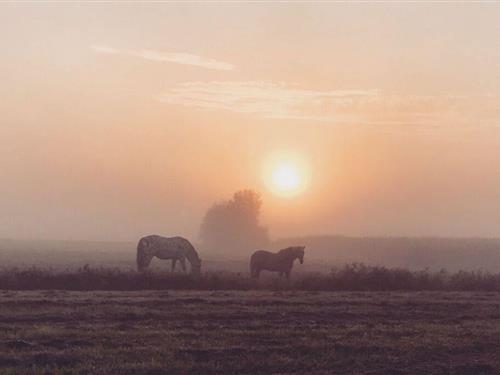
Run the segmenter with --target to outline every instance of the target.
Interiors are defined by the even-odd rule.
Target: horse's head
[[[145,244],[140,242],[137,249],[136,262],[138,271],[142,271],[148,267],[153,257],[148,248],[144,245]]]
[[[296,252],[298,258],[300,262],[300,264],[303,264],[304,260],[305,250],[305,246],[298,246],[294,248]]]
[[[192,261],[191,264],[191,273],[195,276],[200,276],[201,272],[201,259],[197,258],[197,259]]]
[[[146,269],[149,265],[152,259],[152,257],[146,254],[138,253],[137,256],[137,267],[138,271],[142,271]]]
[[[191,274],[195,276],[199,276],[201,273],[201,260],[198,254],[194,248],[195,247],[189,246],[187,249],[186,253],[186,257],[190,264],[191,268]]]

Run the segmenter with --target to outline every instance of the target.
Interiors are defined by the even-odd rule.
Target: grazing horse
[[[291,270],[295,259],[299,259],[300,263],[303,264],[304,258],[304,246],[297,246],[295,247],[289,247],[281,250],[277,253],[267,252],[269,251],[259,250],[253,253],[250,259],[250,272],[252,277],[258,278],[262,270],[278,272],[280,276],[285,275],[287,279],[289,279]]]
[[[153,257],[156,257],[160,259],[172,259],[172,272],[175,268],[176,262],[179,261],[183,270],[186,271],[185,258],[191,263],[191,273],[195,275],[199,275],[201,270],[201,261],[196,251],[191,243],[186,239],[182,237],[173,237],[169,238],[156,235],[150,235],[145,237],[141,238],[137,246],[137,266],[139,271],[141,271],[148,267]]]

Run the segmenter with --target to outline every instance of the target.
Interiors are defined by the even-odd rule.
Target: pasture
[[[154,260],[150,271],[140,273],[135,270],[134,248],[131,244],[46,242],[44,247],[26,243],[4,241],[0,254],[0,373],[13,374],[49,373],[138,374],[172,373],[325,374],[500,374],[500,275],[471,269],[466,271],[406,268],[332,262],[319,263],[313,251],[307,252],[304,265],[295,264],[290,282],[265,272],[260,280],[249,278],[248,259],[240,258],[228,259],[207,255],[204,259],[202,276],[194,278],[180,272],[170,273],[170,262]]]
[[[56,291],[0,291],[0,371],[7,374],[34,373],[228,373],[401,374],[410,372],[424,374],[494,374],[500,372],[500,294],[489,292],[315,292],[293,291],[145,291],[123,292],[98,291],[88,292]]]

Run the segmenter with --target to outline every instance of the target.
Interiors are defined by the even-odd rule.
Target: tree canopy
[[[221,251],[239,253],[256,249],[265,245],[269,242],[269,238],[267,228],[259,225],[259,218],[262,205],[262,200],[259,194],[252,190],[242,190],[235,193],[231,200],[216,203],[208,209],[202,222],[200,230],[200,238],[202,242],[202,246],[207,250],[217,252]]]

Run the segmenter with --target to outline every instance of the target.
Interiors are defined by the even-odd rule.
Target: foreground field
[[[105,373],[322,373],[383,374],[415,373],[429,374],[500,374],[500,293],[434,292],[367,292],[203,291],[87,292],[53,291],[2,291],[0,297],[0,373],[60,372]]]

